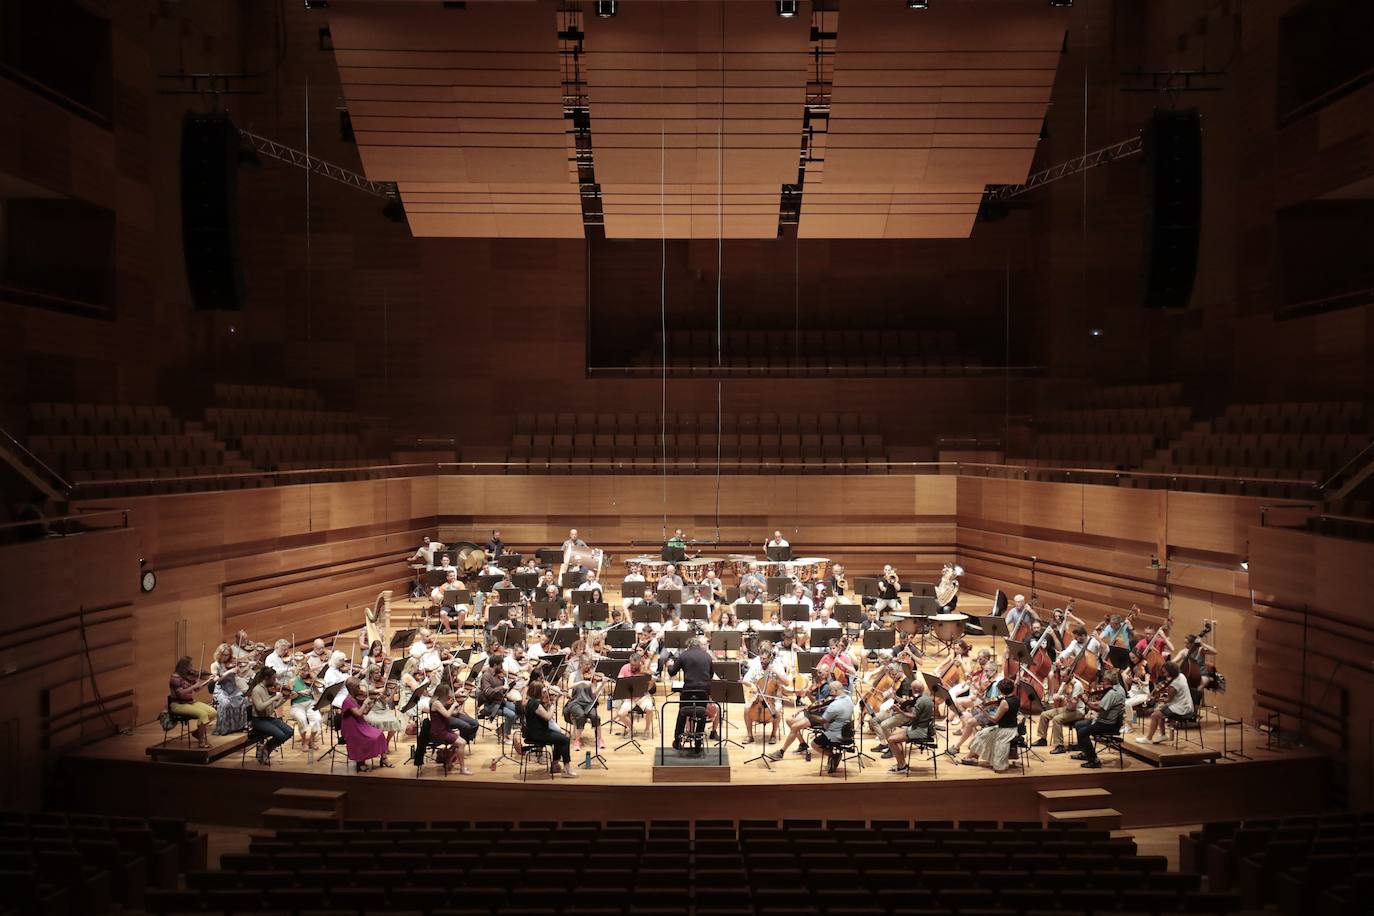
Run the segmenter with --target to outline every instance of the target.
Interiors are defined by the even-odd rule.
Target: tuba
[[[955,565],[946,565],[944,568],[948,575],[942,575],[940,580],[935,586],[935,598],[940,607],[947,607],[957,596],[959,585],[957,577],[963,573],[962,567]]]

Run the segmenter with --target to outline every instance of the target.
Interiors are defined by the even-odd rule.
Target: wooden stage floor
[[[497,743],[485,730],[469,754],[474,776],[447,776],[431,761],[418,773],[408,762],[413,739],[402,737],[391,767],[356,775],[339,761],[313,761],[289,744],[269,769],[235,751],[207,764],[152,762],[145,752],[163,738],[156,724],[93,744],[61,761],[66,808],[118,813],[173,814],[211,823],[258,826],[278,787],[346,790],[345,816],[365,818],[432,819],[475,817],[547,819],[810,817],[877,819],[894,816],[945,819],[1037,819],[1040,790],[1104,786],[1127,827],[1186,823],[1239,816],[1276,816],[1320,809],[1326,804],[1327,765],[1324,757],[1296,747],[1268,751],[1263,733],[1244,727],[1244,758],[1223,758],[1214,763],[1195,763],[1196,742],[1157,747],[1161,767],[1126,753],[1121,770],[1114,755],[1104,755],[1102,769],[1085,770],[1067,754],[1051,756],[1044,747],[1020,769],[997,775],[987,768],[959,766],[943,755],[934,770],[928,757],[918,758],[908,777],[891,774],[869,738],[863,748],[875,758],[860,769],[851,761],[847,778],[820,776],[819,765],[791,752],[769,770],[762,762],[745,763],[762,749],[759,743],[729,748],[728,784],[653,780],[653,759],[659,740],[642,738],[643,754],[630,747],[612,750],[624,741],[605,729],[607,768],[578,769],[579,779],[551,778],[544,769],[532,765],[528,781],[520,782],[517,765],[505,760],[493,771],[487,767]],[[1203,738],[1208,750],[1221,751],[1224,735],[1215,717],[1210,717]],[[744,739],[738,709],[732,711],[729,738]],[[1240,737],[1233,726],[1226,742],[1233,753]],[[933,670],[940,659],[931,657],[923,665]]]

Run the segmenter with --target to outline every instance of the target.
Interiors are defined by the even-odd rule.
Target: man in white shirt
[[[778,741],[779,723],[782,717],[782,702],[780,694],[790,683],[783,665],[775,657],[774,651],[769,641],[761,641],[759,648],[759,654],[752,659],[746,667],[742,680],[753,688],[756,694],[762,689],[766,674],[771,673],[779,682],[778,697],[765,697],[764,701],[772,715],[770,742]],[[757,723],[750,723],[744,743],[751,743],[755,740],[754,727]]]
[[[681,589],[683,586],[683,580],[681,576],[677,574],[675,565],[670,564],[666,567],[664,575],[657,581],[656,590],[661,591],[667,589]]]
[[[575,588],[579,591],[589,591],[602,587],[599,581],[597,572],[594,570],[590,570],[583,582]]]
[[[1096,638],[1091,636],[1083,625],[1076,625],[1072,631],[1074,638],[1067,643],[1056,659],[1056,663],[1073,663],[1085,650],[1100,654],[1101,650],[1100,642]]]
[[[291,643],[285,639],[277,639],[274,645],[274,651],[265,658],[264,664],[275,672],[277,681],[280,683],[285,679],[293,677],[292,667],[289,661],[289,657],[291,649]]]
[[[427,569],[432,570],[434,566],[433,556],[436,551],[441,551],[446,548],[443,543],[432,540],[428,537],[424,537],[421,545],[417,550],[409,559],[411,562],[420,561],[425,563]]]
[[[1168,740],[1164,723],[1191,719],[1195,713],[1192,691],[1185,677],[1175,662],[1167,661],[1163,668],[1163,680],[1168,683],[1168,696],[1162,705],[1156,707],[1150,716],[1147,735],[1136,736],[1135,740],[1140,743],[1161,744]]]
[[[330,654],[323,639],[317,638],[313,643],[311,652],[306,655],[305,661],[312,674],[319,678],[322,670],[328,662]]]
[[[790,546],[789,542],[783,537],[780,530],[775,530],[772,537],[765,544],[765,548],[770,547],[786,547]]]

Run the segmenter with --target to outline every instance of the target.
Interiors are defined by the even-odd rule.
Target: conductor
[[[712,678],[712,657],[700,636],[693,636],[688,640],[686,648],[676,657],[669,659],[667,665],[670,675],[682,674],[681,702],[676,720],[673,744],[674,750],[681,750],[681,737],[686,724],[688,710],[705,707],[706,716],[711,728],[709,739],[715,742],[719,737],[717,725],[720,710],[716,704],[708,702],[710,682]]]

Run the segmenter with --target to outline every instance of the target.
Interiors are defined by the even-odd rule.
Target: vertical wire
[[[722,1],[720,8],[719,96],[720,100],[717,130],[717,216],[718,224],[716,314],[716,351],[717,373],[716,395],[717,435],[717,459],[715,473],[715,526],[716,542],[720,540],[721,445],[719,428],[722,405],[722,380],[720,376],[721,356],[723,270],[723,127],[725,116],[725,5]]]
[[[312,299],[312,249],[311,226],[311,169],[307,168],[305,172],[305,263],[306,337],[307,341],[312,339],[313,304]],[[310,154],[310,99],[308,72],[305,79],[305,119],[304,145],[307,160]]]
[[[1081,173],[1081,217],[1079,254],[1080,262],[1080,307],[1086,317],[1087,300],[1086,279],[1087,251],[1088,169],[1083,169]],[[1083,72],[1082,129],[1082,155],[1086,157],[1088,150],[1088,102],[1089,88],[1088,77],[1089,57],[1088,28],[1085,24],[1083,36],[1084,56]]]
[[[666,412],[668,371],[667,362],[666,320],[666,200],[665,196],[666,174],[666,138],[663,103],[664,87],[663,81],[664,63],[663,31],[665,25],[663,12],[660,7],[660,56],[659,60],[660,92],[660,239],[661,246],[660,285],[661,382],[661,398],[659,420],[660,429],[659,444],[660,450],[662,534],[666,541],[666,503],[667,487]]]

